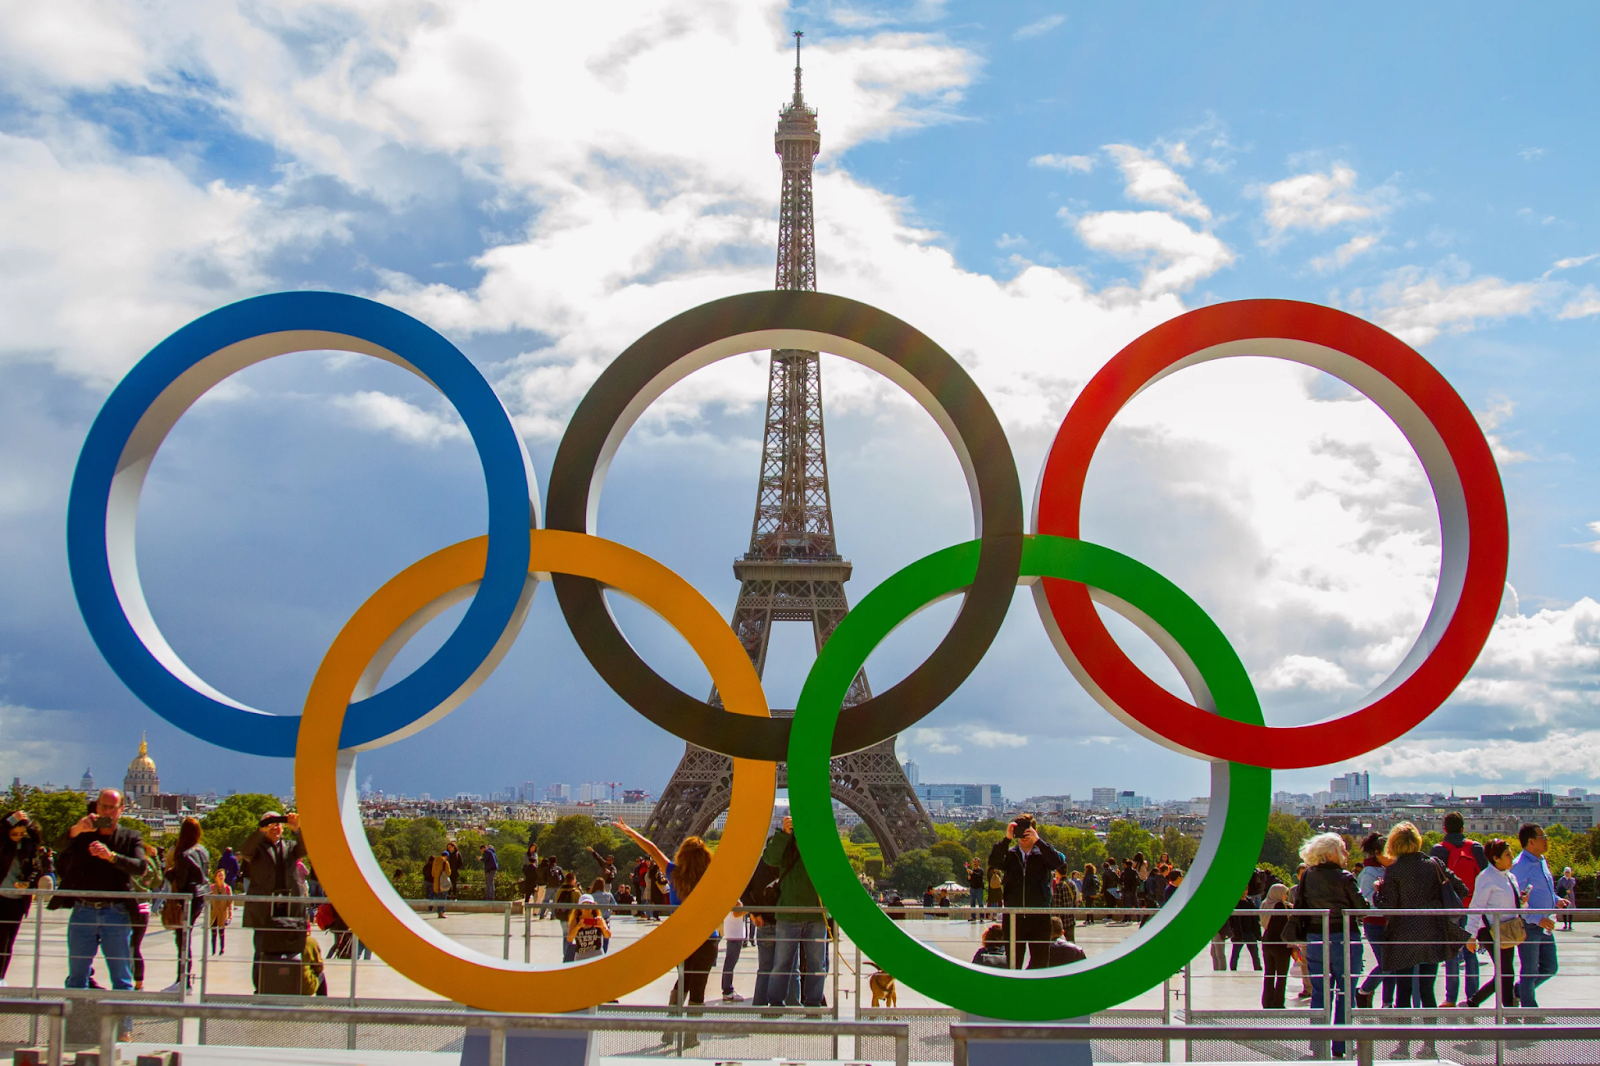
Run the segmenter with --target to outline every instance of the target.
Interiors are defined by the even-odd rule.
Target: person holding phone
[[[4,987],[13,947],[22,921],[29,911],[32,897],[25,893],[38,873],[37,862],[40,849],[40,831],[25,811],[15,811],[6,819],[4,836],[0,838],[0,987]]]
[[[120,826],[123,804],[122,794],[114,789],[104,789],[96,797],[95,811],[74,823],[61,843],[62,895],[53,898],[51,906],[71,906],[67,930],[69,961],[66,988],[87,989],[91,965],[97,952],[104,955],[113,989],[123,991],[134,989],[131,940],[132,914],[138,902],[130,898],[108,898],[98,893],[126,893],[134,890],[134,879],[146,873],[145,847],[139,832]]]

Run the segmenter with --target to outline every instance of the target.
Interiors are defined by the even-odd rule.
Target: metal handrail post
[[[116,1009],[107,1006],[102,1008],[100,1023],[100,1062],[112,1066],[116,1064],[116,1048],[118,1028],[120,1016]]]
[[[511,930],[511,912],[510,905],[507,903],[504,913],[503,946],[503,959],[509,961],[510,956]]]
[[[1192,1023],[1192,959],[1185,963],[1183,970],[1184,984],[1184,1025],[1186,1030]],[[1185,1062],[1193,1061],[1192,1041],[1186,1037],[1184,1044]]]
[[[532,917],[532,907],[529,901],[524,900],[523,905],[524,927],[524,964],[531,964],[531,939]]]
[[[1323,948],[1320,985],[1316,983],[1318,979],[1313,975],[1314,988],[1321,987],[1324,997],[1325,1023],[1331,1025],[1335,1018],[1335,997],[1331,977],[1331,964],[1333,956],[1333,946],[1331,942],[1331,929],[1330,912],[1324,911],[1322,918],[1322,944]],[[1331,1043],[1328,1051],[1331,1056]]]
[[[1494,952],[1495,1010],[1495,1022],[1497,1029],[1504,1025],[1504,1001],[1503,990],[1510,976],[1502,972],[1503,960],[1501,949],[1501,935],[1500,920],[1497,916],[1493,924],[1492,939]],[[1504,1052],[1504,1042],[1498,1039],[1495,1043],[1495,1065],[1502,1066]]]
[[[1019,969],[1017,954],[1017,941],[1015,915],[1002,901],[1002,913],[1008,927],[1009,943],[1009,954],[1007,962],[1009,967]]]
[[[506,1038],[506,1029],[501,1025],[491,1024],[488,1028],[488,1049],[487,1066],[505,1066]]]
[[[35,913],[31,985],[30,990],[32,995],[37,998],[39,991],[40,968],[41,964],[42,916],[49,896],[43,898],[35,897],[33,903]],[[38,1024],[37,1015],[30,1015],[29,1026],[29,1043],[34,1044],[37,1040]]]
[[[48,1016],[48,1045],[47,1060],[50,1066],[62,1066],[64,1048],[66,1009],[59,1013],[53,1013]],[[32,1017],[37,1018],[37,1014]]]
[[[895,1043],[895,1060],[896,1066],[909,1066],[910,1059],[909,1054],[909,1027],[903,1032],[897,1032],[894,1037]],[[859,1035],[856,1039],[859,1044]]]
[[[1162,1022],[1164,1026],[1170,1026],[1172,1022],[1171,1001],[1172,1003],[1171,977],[1163,979],[1162,992]],[[1164,1037],[1162,1043],[1162,1062],[1171,1062],[1171,1040]]]

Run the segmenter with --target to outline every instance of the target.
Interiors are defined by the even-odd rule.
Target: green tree
[[[995,843],[1004,838],[1004,826],[998,829],[976,830],[969,832],[962,842],[968,851],[987,865],[988,857]]]
[[[17,810],[26,810],[32,821],[39,826],[42,842],[53,849],[75,822],[87,814],[88,797],[82,792],[73,791],[43,792],[30,786],[22,785],[8,790],[1,815],[8,815]]]
[[[1199,841],[1173,826],[1169,826],[1164,830],[1159,847],[1160,851],[1168,855],[1171,862],[1179,868],[1187,871],[1192,864],[1198,852]]]
[[[951,869],[947,859],[933,855],[926,849],[913,849],[900,856],[890,871],[890,883],[904,895],[920,896],[926,888],[940,884],[951,879]]]
[[[610,829],[600,826],[591,816],[579,814],[561,817],[540,835],[540,856],[552,856],[564,869],[591,872],[598,868],[585,849],[592,846],[600,855],[617,854],[620,862],[619,841]],[[580,881],[585,876],[580,871]]]
[[[863,860],[863,866],[862,871],[869,877],[874,879],[875,881],[883,876],[884,868],[884,864],[881,857],[868,857]]]
[[[1107,855],[1106,846],[1092,830],[1073,827],[1051,826],[1040,826],[1040,832],[1043,839],[1063,853],[1068,870],[1080,870],[1087,863],[1103,864]]]
[[[849,840],[854,843],[859,844],[875,843],[876,839],[867,823],[860,822],[849,831]]]
[[[1312,835],[1309,823],[1290,814],[1274,811],[1269,814],[1265,837],[1259,860],[1290,871],[1295,870],[1299,862],[1299,849],[1302,843]]]
[[[205,843],[213,856],[218,856],[225,847],[239,848],[256,829],[261,815],[269,811],[282,809],[282,801],[277,797],[264,794],[240,793],[228,797],[201,821]]]
[[[972,861],[973,855],[971,851],[961,844],[953,841],[942,840],[928,848],[931,855],[946,859],[949,863],[952,870],[958,873],[962,872],[963,864]],[[963,879],[957,876],[957,880]]]
[[[1131,857],[1138,852],[1143,852],[1148,859],[1154,849],[1155,837],[1134,822],[1118,819],[1112,821],[1108,829],[1105,844],[1106,851],[1113,860],[1120,862]]]
[[[952,823],[933,823],[933,827],[937,836],[940,840],[947,840],[962,842],[967,834],[968,828]]]

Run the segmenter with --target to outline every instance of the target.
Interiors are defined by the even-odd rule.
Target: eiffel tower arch
[[[731,623],[759,675],[763,673],[773,624],[786,621],[810,623],[819,652],[849,608],[844,588],[852,565],[837,552],[827,474],[819,354],[811,351],[775,350],[771,354],[762,462],[749,550],[733,564],[741,588]],[[861,817],[879,842],[886,863],[913,848],[928,846],[937,840],[928,815],[899,765],[893,736],[869,748],[831,759],[832,796]],[[798,34],[793,100],[781,110],[774,146],[783,163],[776,279],[777,289],[816,291],[812,166],[821,144],[815,110],[803,102]],[[732,763],[729,757],[690,744],[652,813],[645,832],[669,853],[687,835],[703,835],[730,803]],[[854,678],[843,703],[847,709],[872,697],[864,670]],[[787,786],[786,767],[779,765],[778,787]],[[721,706],[715,689],[709,702]],[[775,717],[794,713],[774,709]]]

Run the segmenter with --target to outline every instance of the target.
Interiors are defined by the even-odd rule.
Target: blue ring
[[[488,491],[488,545],[485,578],[456,630],[424,665],[389,688],[351,706],[341,734],[341,748],[356,747],[399,733],[450,699],[488,659],[503,635],[520,621],[530,554],[528,531],[538,523],[532,471],[523,443],[500,399],[474,365],[450,341],[408,314],[363,298],[330,292],[289,292],[252,298],[218,309],[182,327],[151,350],[116,387],[96,417],[80,454],[69,498],[67,522],[68,562],[79,609],[97,646],[117,676],[152,710],[188,733],[223,747],[246,753],[289,758],[295,753],[300,716],[270,714],[220,702],[175,675],[148,648],[126,615],[112,579],[107,524],[113,481],[133,433],[150,408],[180,376],[229,346],[285,331],[314,331],[336,334],[387,350],[436,387],[459,413],[478,451]]]

